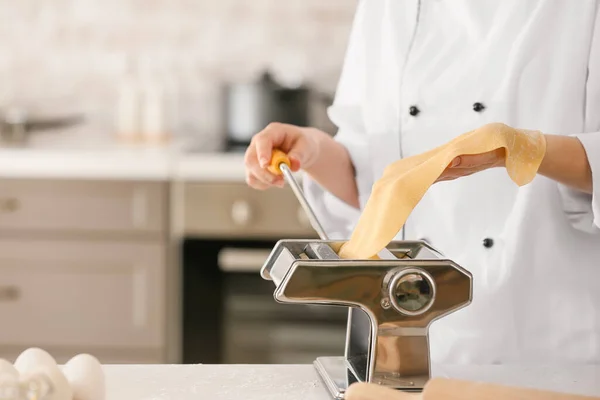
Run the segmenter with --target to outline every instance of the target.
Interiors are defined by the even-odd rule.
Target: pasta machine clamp
[[[314,366],[334,399],[344,399],[347,388],[355,382],[369,382],[408,392],[421,392],[431,376],[428,330],[431,323],[470,304],[472,299],[472,275],[460,266],[423,241],[394,241],[378,254],[378,259],[357,260],[341,259],[338,254],[343,242],[327,240],[322,232],[322,240],[280,240],[273,249],[261,270],[261,277],[275,284],[274,299],[281,303],[339,306],[349,307],[345,348],[345,355],[338,357],[318,357],[314,362]],[[286,180],[293,179],[290,173]]]

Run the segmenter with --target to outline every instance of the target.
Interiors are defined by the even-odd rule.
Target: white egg
[[[105,400],[105,378],[101,363],[94,357],[88,354],[79,354],[66,363],[63,370],[67,379],[73,389],[73,400]]]
[[[57,365],[55,360],[50,354],[43,350],[38,348],[29,348],[21,353],[17,358],[14,364],[15,369],[22,373],[41,366],[52,366],[56,367]]]
[[[19,374],[13,364],[8,361],[4,359],[0,359],[0,376],[7,376],[18,377]]]
[[[43,397],[46,400],[73,400],[73,393],[69,383],[64,375],[57,366],[39,366],[21,374],[20,378],[21,382],[28,381],[35,381],[40,382],[40,376],[48,380],[51,386],[50,395]]]
[[[49,379],[52,386],[52,394],[47,400],[72,400],[72,390],[70,385],[66,378],[57,365],[53,357],[42,349],[36,348],[30,348],[20,354],[15,363],[15,367],[20,374],[21,380],[27,380],[32,379],[39,374],[45,375]]]
[[[6,394],[8,393],[10,397],[10,390],[14,391],[13,394],[17,393],[19,385],[19,372],[14,368],[13,364],[4,359],[0,359],[0,387],[2,387]]]

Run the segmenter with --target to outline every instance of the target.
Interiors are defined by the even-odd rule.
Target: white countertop
[[[122,149],[106,149],[98,150],[82,149],[77,151],[60,149],[0,149],[0,178],[42,178],[75,179],[118,179],[161,180],[170,179],[173,159],[169,152],[153,150],[120,148]]]
[[[311,365],[292,366],[288,365],[146,365],[108,365],[104,367],[107,383],[107,400],[197,400],[201,399],[220,400],[282,400],[331,400],[325,388]],[[600,366],[554,367],[462,366],[433,367],[433,375],[461,379],[494,383],[520,387],[524,387],[591,396],[600,396]]]
[[[38,148],[18,149],[0,148],[0,178],[66,179],[131,180],[163,180],[245,182],[244,153],[195,153],[170,148],[133,146],[114,146],[116,147],[93,149],[88,148],[78,149],[42,149]],[[301,172],[295,175],[301,181]]]
[[[45,178],[68,179],[96,179],[155,180],[168,180],[172,179],[199,180],[245,181],[244,155],[235,153],[193,153],[165,147],[115,146],[94,149],[88,148],[22,148],[16,149],[0,148],[0,178]]]
[[[208,181],[212,180],[227,181],[245,181],[245,175],[244,154],[238,153],[197,153],[193,154],[187,153],[180,153],[174,157],[172,165],[172,170],[171,174],[173,179],[192,181]]]
[[[111,136],[83,129],[50,134],[40,134],[33,136],[26,146],[13,148],[0,146],[0,178],[67,179],[130,180],[168,180],[207,181],[211,180],[245,182],[244,154],[220,152],[215,150],[216,146],[206,139],[183,137],[166,144],[148,144],[122,143]],[[300,179],[302,174],[296,174]]]

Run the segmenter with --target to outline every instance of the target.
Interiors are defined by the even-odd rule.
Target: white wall
[[[19,104],[55,110],[84,110],[95,125],[104,129],[111,129],[116,87],[126,68],[126,56],[151,56],[161,58],[182,86],[180,117],[185,131],[212,135],[219,125],[219,86],[223,79],[249,79],[264,67],[283,60],[304,68],[306,77],[318,87],[329,92],[333,91],[339,75],[356,0],[0,0],[0,99],[6,104],[11,87]]]

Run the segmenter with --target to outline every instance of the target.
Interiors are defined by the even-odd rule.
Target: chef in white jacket
[[[401,158],[420,154],[487,123],[500,122],[515,128],[538,130],[546,134],[547,152],[534,182],[520,188],[509,179],[499,152],[459,157],[445,172],[441,181],[432,186],[414,210],[396,239],[424,239],[474,275],[474,301],[470,306],[432,324],[430,332],[432,362],[437,363],[537,363],[600,363],[600,0],[532,0],[367,0],[359,1],[336,97],[328,115],[339,129],[334,139],[319,130],[274,123],[256,135],[246,154],[247,182],[258,189],[284,185],[282,179],[266,171],[272,148],[279,147],[293,158],[293,168],[305,170],[305,192],[328,234],[337,239],[348,239],[373,186],[387,165]]]

